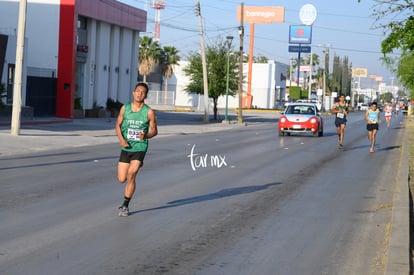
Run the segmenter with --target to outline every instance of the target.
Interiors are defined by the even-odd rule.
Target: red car
[[[323,136],[323,119],[320,114],[318,110],[316,105],[312,103],[290,103],[286,108],[279,120],[278,128],[279,132],[279,136],[289,135],[292,133],[308,133],[314,136],[319,137]]]

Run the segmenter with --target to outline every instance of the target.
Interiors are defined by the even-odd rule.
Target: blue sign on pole
[[[289,28],[289,43],[294,44],[311,44],[312,36],[312,26],[304,25],[291,25]]]
[[[311,53],[311,46],[294,45],[289,45],[288,51],[291,52],[298,52],[307,53]]]

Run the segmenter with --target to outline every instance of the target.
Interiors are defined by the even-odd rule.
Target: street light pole
[[[239,62],[239,81],[238,85],[239,99],[238,118],[238,122],[240,125],[243,121],[242,115],[242,111],[243,103],[242,105],[243,95],[243,59],[244,29],[244,4],[242,1],[241,5],[240,14],[240,23],[239,30],[240,44],[240,48],[239,55],[240,53]]]
[[[227,53],[227,67],[226,84],[226,100],[225,113],[225,117],[224,121],[226,122],[230,121],[228,119],[228,100],[229,82],[229,54],[233,38],[233,36],[228,36],[226,37]]]

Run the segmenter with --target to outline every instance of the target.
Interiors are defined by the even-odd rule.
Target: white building
[[[280,105],[285,96],[286,88],[286,76],[289,65],[274,61],[270,61],[267,63],[254,63],[252,69],[252,87],[251,94],[253,97],[252,108],[274,109],[276,105]],[[188,65],[188,61],[180,61],[180,65],[174,67],[174,74],[168,81],[170,88],[175,87],[175,98],[174,103],[176,106],[193,107],[200,109],[204,109],[204,99],[203,95],[192,94],[186,93],[185,88],[189,82],[189,78],[184,74],[183,69]],[[238,108],[239,106],[238,91],[236,91],[237,96],[228,96],[228,108]],[[218,100],[218,108],[225,108],[226,104],[226,96],[221,96]],[[243,64],[243,70],[244,78],[247,82],[248,64]],[[243,88],[243,96],[246,96],[247,92],[247,83],[244,83]],[[151,102],[155,103],[156,99],[154,98],[150,98]]]
[[[80,98],[84,109],[96,106],[105,106],[108,97],[125,103],[131,99],[131,93],[137,80],[139,32],[146,32],[147,12],[112,0],[28,0],[27,8],[26,31],[22,99],[23,106],[33,106],[35,115],[54,115],[58,117],[73,118],[75,98]],[[11,103],[13,90],[16,42],[19,5],[19,0],[0,1],[0,82],[4,84],[7,89],[7,102]]]

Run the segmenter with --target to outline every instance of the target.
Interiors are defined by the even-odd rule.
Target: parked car
[[[359,110],[364,111],[368,110],[369,106],[367,105],[369,104],[363,103],[359,106]]]
[[[294,103],[290,103],[286,108],[279,119],[278,126],[279,136],[289,135],[293,133],[306,133],[311,134],[314,136],[323,136],[323,119],[318,110],[316,104],[312,103],[300,103],[296,102]]]

